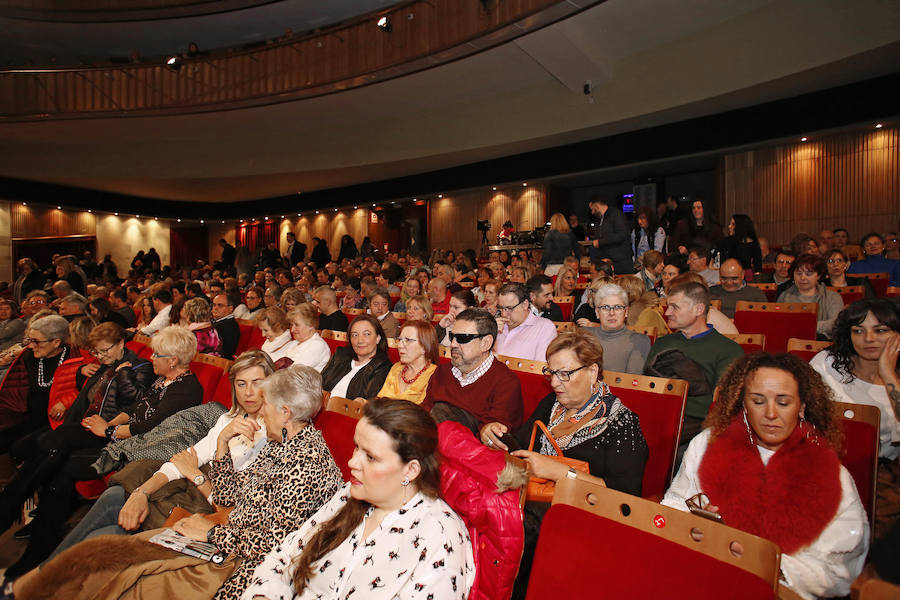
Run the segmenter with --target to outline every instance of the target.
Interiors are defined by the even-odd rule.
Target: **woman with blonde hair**
[[[578,274],[577,270],[570,267],[564,266],[558,271],[556,281],[554,285],[554,297],[560,297],[575,296],[577,284]]]
[[[406,320],[421,320],[431,324],[434,315],[433,308],[431,303],[427,296],[423,295],[410,297],[407,301],[406,310]]]
[[[544,270],[544,274],[551,277],[557,274],[562,267],[564,259],[568,256],[580,256],[580,251],[575,236],[571,231],[566,219],[562,214],[557,212],[550,217],[550,228],[544,236],[543,247],[543,252],[540,265]]]

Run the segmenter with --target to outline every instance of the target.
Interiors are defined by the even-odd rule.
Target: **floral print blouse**
[[[314,574],[300,596],[296,596],[300,600],[376,600],[409,599],[434,600],[465,599],[473,585],[475,573],[473,552],[465,524],[444,501],[418,493],[399,510],[389,513],[367,539],[362,540],[365,518],[349,537],[313,565]],[[293,560],[301,553],[305,543],[315,534],[319,525],[334,516],[348,501],[350,483],[346,485],[298,530],[290,534],[265,559],[253,574],[251,582],[241,600],[251,600],[256,596],[263,596],[271,600],[289,600],[296,597],[292,582],[294,573]]]

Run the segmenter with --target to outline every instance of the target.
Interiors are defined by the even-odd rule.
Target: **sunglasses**
[[[458,333],[449,332],[448,336],[451,343],[455,341],[460,345],[466,344],[478,338],[483,337],[490,334],[485,333],[481,334],[475,333]]]

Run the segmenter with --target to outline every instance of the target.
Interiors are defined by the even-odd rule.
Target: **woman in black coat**
[[[377,318],[369,314],[361,314],[354,319],[349,328],[348,335],[350,346],[339,347],[322,371],[323,389],[330,392],[334,396],[346,398],[372,398],[377,396],[392,366],[387,354],[387,339]]]

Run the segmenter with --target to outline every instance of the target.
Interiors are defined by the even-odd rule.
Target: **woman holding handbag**
[[[558,335],[547,348],[547,365],[544,370],[553,391],[541,401],[533,413],[520,428],[510,433],[505,425],[496,422],[485,425],[480,432],[482,443],[500,450],[514,450],[513,454],[527,461],[532,475],[554,481],[567,477],[599,479],[608,487],[639,496],[648,449],[636,415],[623,405],[602,380],[603,348],[595,337],[581,330]],[[513,598],[523,597],[541,520],[550,504],[535,501],[538,497],[534,479],[529,486],[529,494],[534,499],[526,502],[524,518],[525,524],[525,549]],[[589,474],[578,471],[571,458],[586,462]],[[504,439],[523,448],[532,440],[529,450],[509,448]],[[559,461],[557,447],[569,461]],[[535,436],[535,428],[542,429]]]

